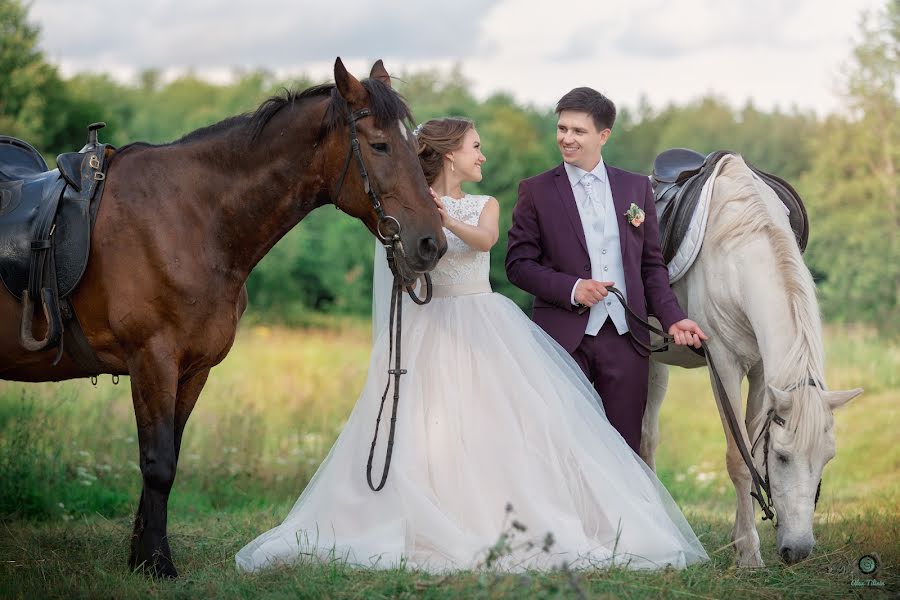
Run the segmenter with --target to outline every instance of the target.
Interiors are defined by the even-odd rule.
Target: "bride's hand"
[[[450,221],[450,217],[444,204],[442,200],[440,199],[432,188],[428,188],[436,205],[439,213],[441,217],[442,226],[447,227]]]

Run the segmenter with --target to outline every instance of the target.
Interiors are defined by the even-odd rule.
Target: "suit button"
[[[603,270],[606,271],[608,271],[608,266],[604,266]]]
[[[607,252],[608,251],[604,248],[602,251],[602,255],[603,254],[605,255]]]

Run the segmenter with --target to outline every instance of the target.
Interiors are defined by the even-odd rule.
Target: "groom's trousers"
[[[608,420],[635,452],[639,454],[643,417],[647,400],[648,390],[649,358],[638,353],[631,340],[629,332],[620,336],[611,320],[607,319],[596,336],[585,335],[572,355],[601,397]]]

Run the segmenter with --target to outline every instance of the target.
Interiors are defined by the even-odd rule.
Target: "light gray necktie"
[[[592,224],[594,230],[598,233],[602,235],[603,231],[602,213],[600,203],[597,197],[597,191],[596,186],[601,182],[591,173],[586,173],[581,180],[581,183],[585,192],[585,201],[583,207]]]

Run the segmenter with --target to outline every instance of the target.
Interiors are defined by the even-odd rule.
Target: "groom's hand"
[[[584,306],[590,307],[604,299],[609,293],[607,288],[613,286],[615,282],[604,282],[588,279],[584,279],[578,282],[575,291],[575,300],[577,304]]]
[[[701,346],[701,340],[705,341],[709,339],[707,335],[701,330],[697,323],[689,319],[682,319],[672,325],[669,329],[668,333],[673,336],[677,345],[690,345],[699,349]]]

